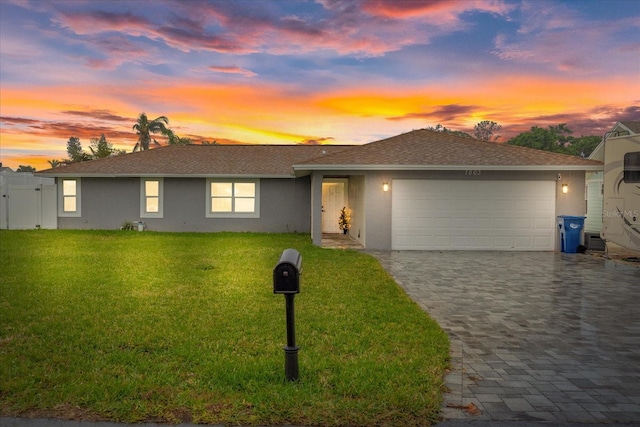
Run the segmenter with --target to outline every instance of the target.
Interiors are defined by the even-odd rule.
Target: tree
[[[434,127],[435,126],[429,126],[425,129],[437,132],[448,132],[449,130],[444,126],[440,124],[438,124]]]
[[[25,165],[19,165],[18,170],[17,168],[16,172],[36,172],[36,169],[31,166]]]
[[[165,135],[166,134],[167,136],[169,145],[176,145],[183,144],[181,145],[191,144],[192,142],[191,138],[184,137],[180,137],[174,133],[171,129],[166,129]]]
[[[338,221],[340,230],[343,230],[344,234],[348,234],[347,233],[351,225],[351,221],[350,210],[348,210],[344,206],[341,211],[340,216]]]
[[[485,120],[478,123],[474,127],[474,135],[476,139],[483,141],[489,141],[493,142],[497,141],[500,137],[500,135],[495,135],[503,127],[494,121]]]
[[[533,126],[529,132],[522,133],[509,140],[507,144],[527,147],[542,150],[560,153],[566,153],[566,149],[565,144],[569,141],[568,137],[572,132],[564,123],[557,126],[550,126],[546,129],[535,126]]]
[[[67,151],[69,158],[69,163],[75,163],[90,160],[91,156],[84,152],[81,145],[79,138],[75,137],[70,137],[67,143]]]
[[[583,136],[576,138],[570,135],[573,133],[564,123],[556,126],[550,126],[546,129],[535,126],[528,132],[522,133],[509,140],[506,144],[522,146],[548,151],[578,156],[585,157],[589,156],[601,141],[601,136]]]
[[[139,151],[149,150],[152,140],[155,145],[161,146],[155,139],[152,139],[151,134],[155,134],[159,133],[163,134],[167,134],[167,130],[168,118],[164,116],[157,117],[156,119],[149,121],[145,113],[141,113],[136,122],[132,128],[138,136],[138,141],[134,147],[133,151],[141,150]]]
[[[462,131],[460,131],[449,129],[444,126],[440,124],[439,124],[434,127],[432,126],[427,127],[426,129],[429,130],[437,132],[449,133],[454,135],[466,137],[470,137],[472,136],[467,133]]]
[[[51,167],[51,168],[55,168],[60,166],[62,163],[61,161],[57,160],[49,160],[46,162],[48,162]]]
[[[99,159],[121,154],[125,153],[123,150],[119,150],[114,148],[112,144],[108,142],[103,133],[100,138],[92,138],[91,141],[90,149],[92,153],[92,159]]]
[[[566,147],[568,151],[568,154],[584,157],[588,157],[603,139],[599,136],[581,136],[581,137],[573,139],[570,144]]]

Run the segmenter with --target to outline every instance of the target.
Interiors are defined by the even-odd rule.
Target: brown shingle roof
[[[640,121],[626,121],[622,122],[619,122],[625,126],[634,133],[636,134],[640,134]]]
[[[297,165],[295,169],[319,169],[325,167],[340,166],[340,169],[354,167],[361,169],[374,166],[378,169],[385,167],[396,168],[409,168],[414,166],[423,169],[431,167],[442,169],[451,166],[495,167],[505,169],[523,167],[567,167],[577,168],[584,167],[588,169],[602,167],[601,162],[583,158],[499,143],[479,141],[473,138],[459,136],[449,133],[421,129],[367,144],[362,146],[352,147],[339,153],[307,161],[302,165]]]
[[[292,145],[170,145],[135,153],[131,153],[108,158],[77,163],[46,170],[38,173],[51,176],[65,175],[84,176],[235,176],[293,176],[292,165],[347,149],[350,146]]]
[[[97,160],[77,163],[43,171],[37,174],[52,176],[214,176],[289,177],[307,172],[322,169],[356,170],[375,169],[451,169],[467,168],[502,169],[561,169],[598,170],[602,168],[602,162],[566,155],[497,143],[481,141],[448,133],[421,129],[360,146],[315,145],[174,145]]]

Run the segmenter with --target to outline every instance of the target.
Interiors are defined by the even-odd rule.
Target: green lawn
[[[448,338],[435,322],[412,302],[371,256],[359,252],[324,249],[313,246],[308,235],[232,233],[208,234],[114,231],[0,230],[0,415],[143,422],[297,425],[403,426],[426,425],[437,420],[448,353]],[[299,351],[300,381],[294,383],[285,381],[283,347],[286,343],[285,297],[273,294],[272,271],[282,251],[290,247],[300,250],[304,262],[300,294],[295,297],[296,335]]]

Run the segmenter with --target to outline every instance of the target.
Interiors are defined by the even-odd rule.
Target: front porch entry
[[[322,237],[322,247],[325,248],[338,249],[342,249],[363,250],[364,248],[362,244],[352,238],[349,234],[345,234],[325,233]]]
[[[339,227],[338,221],[341,213],[341,209],[347,205],[347,188],[348,180],[345,178],[332,178],[330,179],[324,179],[322,183],[322,233],[342,233]]]

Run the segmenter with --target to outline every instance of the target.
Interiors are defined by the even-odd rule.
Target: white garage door
[[[502,181],[394,180],[392,186],[392,249],[400,250],[555,250],[555,181]]]

